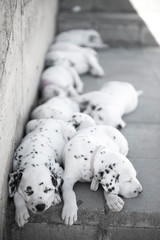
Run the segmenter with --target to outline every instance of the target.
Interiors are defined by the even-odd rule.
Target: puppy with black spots
[[[138,104],[138,98],[142,93],[142,91],[136,91],[136,90],[131,83],[125,82],[115,81],[112,81],[105,83],[103,87],[98,91],[89,92],[80,96],[79,96],[74,99],[79,102],[83,109],[82,109],[85,113],[90,115],[95,121],[98,124],[104,124],[112,126],[120,129],[125,127],[127,125],[126,124],[122,118],[123,115],[131,112],[135,110]]]
[[[55,97],[53,98],[52,98],[43,104],[37,107],[32,111],[31,115],[31,119],[49,119],[47,118],[58,119],[63,120],[69,122],[78,130],[92,126],[96,125],[94,120],[91,117],[84,113],[79,113],[80,109],[79,108],[79,104],[74,101],[70,98],[64,97]]]
[[[136,177],[136,172],[132,164],[126,157],[128,150],[128,145],[126,140],[122,134],[116,129],[109,126],[100,125],[98,126],[85,129],[78,132],[66,145],[63,153],[64,171],[63,178],[64,182],[62,186],[62,189],[64,204],[62,212],[62,218],[66,225],[71,225],[77,221],[77,212],[78,208],[76,202],[76,196],[73,190],[74,184],[78,181],[87,182],[91,182],[91,190],[96,191],[100,184],[104,190],[104,196],[109,209],[114,212],[118,212],[122,210],[125,202],[117,195],[121,195],[126,198],[132,198],[138,196],[142,191],[142,187]]]
[[[74,136],[76,132],[74,126],[73,128],[70,124],[60,120],[45,119],[41,120],[33,120],[28,123],[26,129],[27,135],[23,138],[21,143],[15,152],[13,163],[13,172],[9,176],[9,197],[13,197],[16,210],[15,213],[15,218],[17,223],[19,227],[23,227],[27,223],[30,216],[28,209],[34,213],[39,213],[44,211],[52,205],[60,204],[61,200],[59,193],[59,188],[62,182],[62,178],[63,170],[60,166],[62,159],[62,153],[64,145]]]

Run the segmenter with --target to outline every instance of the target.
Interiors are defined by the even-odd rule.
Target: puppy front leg
[[[27,223],[30,216],[24,200],[22,196],[17,192],[16,192],[14,196],[14,202],[16,210],[15,213],[16,217],[15,215],[15,219],[19,227],[22,227]]]
[[[76,202],[76,196],[73,190],[74,182],[68,179],[64,179],[64,182],[62,187],[62,191],[64,204],[62,212],[62,220],[64,220],[65,224],[70,226],[74,224],[77,220],[77,212],[78,208]]]
[[[109,208],[112,212],[119,212],[123,209],[124,203],[124,202],[117,194],[109,193],[105,191],[104,192],[104,196],[106,201]]]
[[[79,94],[82,93],[83,89],[83,83],[75,69],[72,67],[69,68],[69,69],[73,78],[75,84],[75,88]]]
[[[67,89],[67,90],[69,97],[75,97],[79,94],[78,93],[74,87],[73,86],[69,86]]]
[[[86,54],[90,68],[90,71],[93,76],[96,76],[101,77],[105,75],[105,74],[103,69],[98,62],[97,58],[94,56],[90,54]]]

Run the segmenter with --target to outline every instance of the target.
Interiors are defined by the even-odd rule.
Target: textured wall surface
[[[43,66],[44,58],[47,48],[53,39],[55,28],[57,8],[57,0],[17,0],[13,1],[9,0],[2,0],[0,3],[1,14],[0,15],[0,214],[1,218],[0,223],[0,238],[1,240],[4,232],[5,209],[7,197],[7,186],[8,172],[12,165],[12,159],[13,153],[18,144],[23,134],[23,129],[28,117],[29,112],[36,99],[39,79]]]

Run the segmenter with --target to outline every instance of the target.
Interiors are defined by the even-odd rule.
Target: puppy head
[[[62,52],[54,52],[51,51],[47,53],[45,60],[45,69],[53,66],[60,65],[67,66],[67,67],[71,65],[71,64],[67,58],[66,58]]]
[[[61,199],[59,195],[58,188],[60,186],[62,178],[61,177],[56,175],[49,170],[46,166],[42,165],[35,165],[33,164],[22,170],[20,175],[20,171],[18,171],[10,175],[9,188],[9,194],[11,198],[17,190],[20,193],[24,200],[26,204],[28,209],[30,209],[33,213],[42,212],[49,208],[51,205],[55,205],[61,202]],[[15,180],[17,174],[17,176],[18,181],[12,181],[13,177]]]
[[[57,86],[53,85],[49,85],[44,88],[43,89],[41,93],[41,102],[39,103],[42,103],[52,98],[53,97],[58,97],[56,96],[61,97],[65,97],[67,96],[67,92],[65,91],[61,88]]]
[[[98,124],[104,124],[121,129],[125,127],[126,123],[122,120],[121,115],[118,110],[111,106],[104,106],[102,107],[98,105],[94,106],[94,110],[92,105],[91,107],[93,109],[89,111],[91,116],[95,121]]]
[[[123,154],[107,151],[106,147],[101,146],[103,147],[99,147],[95,155],[94,160],[93,166],[94,170],[94,177],[102,186],[106,192],[109,192],[115,194],[119,194],[126,198],[132,198],[138,196],[142,191],[142,187],[136,177],[136,172],[133,166],[127,158],[122,155]]]
[[[108,47],[108,45],[103,43],[102,39],[100,35],[96,30],[90,29],[90,31],[88,31],[88,46],[90,47],[97,48],[101,49],[99,48],[104,48]]]
[[[130,162],[130,166],[126,165],[122,168],[120,172],[119,183],[119,194],[126,198],[133,198],[138,196],[142,191],[143,190],[141,185],[137,178],[136,177],[136,172],[131,163]]]
[[[77,131],[78,131],[82,129],[88,128],[89,127],[94,126],[96,125],[94,120],[88,115],[84,113],[76,113],[72,115],[72,119],[68,122],[71,122]]]

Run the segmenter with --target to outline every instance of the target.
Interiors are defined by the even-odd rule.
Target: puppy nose
[[[45,204],[40,204],[36,205],[36,207],[37,211],[42,212],[45,208]]]
[[[143,192],[143,189],[141,185],[138,190],[138,192],[139,194]]]
[[[123,129],[122,128],[122,125],[120,124],[119,124],[115,127],[119,130]]]

